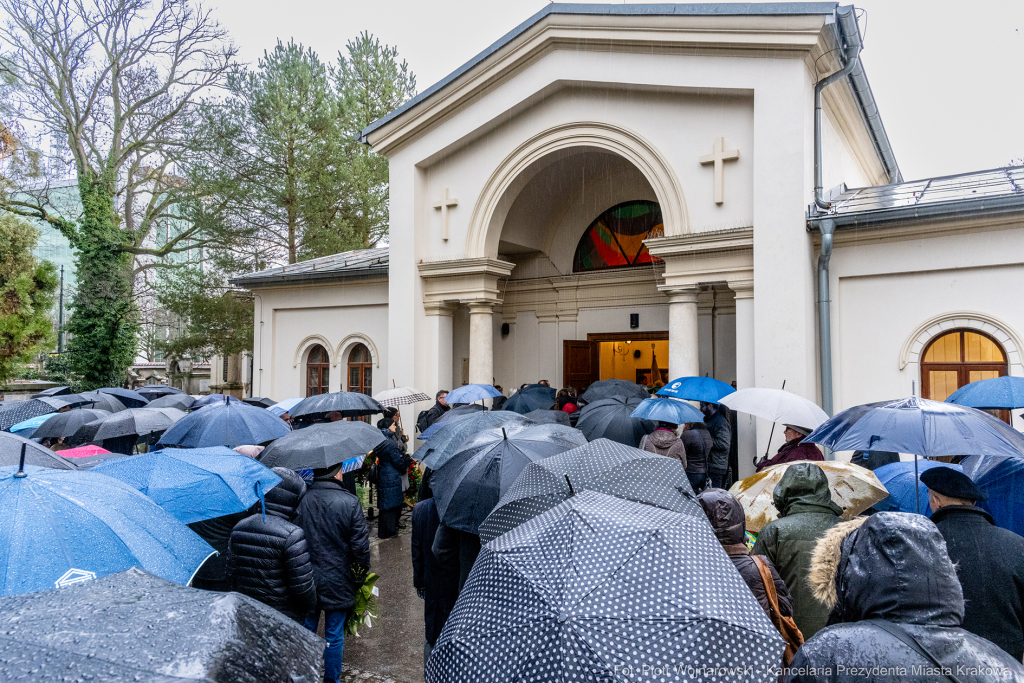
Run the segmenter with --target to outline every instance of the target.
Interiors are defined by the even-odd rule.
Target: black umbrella
[[[520,428],[534,424],[523,416],[509,411],[485,411],[459,416],[441,425],[419,449],[414,453],[413,458],[424,463],[427,468],[438,469],[459,450],[463,441],[485,429],[504,426],[511,428],[516,427]],[[431,429],[438,425],[434,424]]]
[[[164,407],[175,408],[184,411],[191,409],[195,401],[190,395],[183,394],[170,394],[151,400],[146,408],[166,408]]]
[[[64,438],[69,441],[84,424],[112,415],[105,410],[88,409],[78,409],[55,414],[33,432],[33,438]]]
[[[84,392],[80,395],[90,401],[82,406],[86,408],[104,410],[108,411],[112,413],[120,412],[128,408],[113,395],[94,391]]]
[[[524,387],[511,397],[506,400],[502,407],[503,410],[514,411],[523,415],[536,410],[549,409],[555,404],[556,389],[542,385],[534,384]]]
[[[85,573],[67,576],[67,587],[0,599],[5,625],[0,638],[0,680],[39,683],[55,681],[91,681],[95,683],[117,683],[142,680],[158,683],[208,681],[222,683],[263,683],[267,681],[318,681],[322,678],[323,640],[277,611],[241,594],[211,592],[183,587],[135,568],[93,580]]]
[[[136,391],[114,387],[106,387],[96,390],[99,392],[115,396],[120,401],[129,408],[140,408],[145,407],[150,400]]]
[[[555,455],[585,444],[585,440],[578,430],[560,425],[548,424],[516,429],[502,427],[489,429],[466,441],[458,453],[433,473],[431,480],[440,519],[446,526],[476,534],[480,525],[526,466],[532,462]]]
[[[86,406],[90,401],[90,399],[80,394],[66,394],[64,395],[39,397],[37,400],[44,402],[58,410],[66,407],[73,408]]]
[[[144,386],[137,390],[138,393],[148,400],[152,400],[164,396],[174,394],[186,394],[182,390],[162,384],[153,384]]]
[[[597,400],[584,406],[580,412],[577,428],[582,431],[589,441],[593,441],[599,438],[607,438],[636,448],[643,436],[654,431],[656,424],[648,420],[631,417],[631,413],[644,400],[637,397],[627,398],[616,396],[610,398]]]
[[[773,683],[786,645],[716,539],[706,518],[697,518],[585,490],[484,546],[427,663],[425,678],[428,683],[540,681],[615,681],[720,680]]]
[[[371,415],[383,412],[383,407],[371,397],[357,392],[346,392],[342,391],[307,397],[298,403],[289,411],[293,419],[303,418],[299,421],[314,421],[324,418],[328,413],[337,412],[343,417],[355,417]]]
[[[526,468],[509,490],[504,494],[494,510],[479,528],[480,540],[489,541],[564,501],[582,490],[589,490],[702,518],[706,515],[697,501],[680,461],[604,439],[599,439],[588,444],[530,464]]]
[[[54,469],[77,470],[75,465],[63,459],[56,453],[31,440],[6,432],[0,432],[0,466],[13,466],[17,467],[20,463],[20,458],[23,446],[26,454],[25,464],[29,465]]]
[[[172,408],[160,408],[156,409],[138,408],[131,408],[104,419],[92,439],[98,441],[131,435],[142,436],[165,431],[176,422],[185,416],[185,412]]]
[[[45,396],[54,396],[70,394],[72,393],[69,386],[59,386],[57,387],[52,387],[42,391],[32,396],[31,398],[37,398]]]
[[[261,397],[251,397],[242,399],[244,402],[255,407],[268,408],[276,404],[276,402],[269,398]]]
[[[616,396],[644,399],[649,398],[650,394],[646,387],[622,379],[608,379],[595,382],[579,397],[580,404],[592,403],[602,399],[610,398]]]
[[[567,426],[571,426],[570,417],[569,413],[559,410],[538,409],[525,414],[524,417],[538,424],[559,424]]]
[[[274,441],[260,454],[259,461],[268,467],[283,467],[294,470],[328,468],[353,457],[364,456],[386,440],[381,430],[361,421],[339,421],[331,423],[315,424],[303,429],[294,431]]]
[[[8,430],[14,425],[34,417],[56,412],[58,408],[46,401],[53,400],[47,397],[43,399],[31,399],[23,401],[18,401],[0,408],[0,430]]]
[[[217,393],[211,394],[195,399],[191,407],[194,410],[209,405],[215,405],[229,403],[242,403],[242,401],[235,396]]]

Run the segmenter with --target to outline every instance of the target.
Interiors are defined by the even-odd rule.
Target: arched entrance
[[[328,393],[330,360],[328,353],[323,346],[316,344],[310,348],[306,362],[306,397]]]
[[[994,338],[978,330],[966,329],[956,329],[942,333],[930,340],[923,352],[921,366],[921,377],[922,397],[942,402],[958,389],[972,382],[1006,376],[1008,368],[1006,351]],[[1008,421],[1008,411],[999,411],[1003,419]]]

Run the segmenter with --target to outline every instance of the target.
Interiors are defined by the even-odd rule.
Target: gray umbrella
[[[77,469],[75,465],[62,458],[57,454],[35,442],[7,432],[0,432],[0,466],[12,466],[17,467],[20,463],[20,457],[23,445],[26,453],[25,464],[35,466],[56,469],[72,470]]]
[[[148,400],[152,400],[164,396],[174,394],[186,394],[181,389],[161,384],[151,384],[138,389],[137,393],[141,395]]]
[[[741,681],[748,683],[775,682],[785,643],[718,542],[706,518],[698,518],[586,490],[483,546],[426,666],[426,683],[542,681]]]
[[[144,396],[132,390],[125,389],[118,387],[103,387],[96,391],[116,396],[121,402],[130,408],[141,408],[148,405],[149,399]]]
[[[186,411],[190,409],[196,400],[186,394],[181,393],[179,394],[170,394],[153,399],[146,407],[149,408],[175,408],[179,410]]]
[[[237,593],[218,593],[183,587],[134,568],[97,579],[70,576],[64,588],[8,597],[0,600],[0,610],[6,617],[0,640],[0,680],[36,683],[62,681],[178,683],[205,681],[223,683],[262,683],[268,681],[321,681],[324,641],[298,623],[253,599]]]
[[[502,427],[485,430],[463,443],[459,452],[433,474],[429,484],[434,492],[439,517],[447,527],[477,534],[479,526],[495,507],[503,494],[529,464],[585,444],[585,440],[578,430],[560,425],[547,424],[513,428]]]
[[[702,518],[705,514],[697,501],[680,461],[604,439],[599,439],[588,444],[530,464],[501,498],[494,510],[479,527],[479,536],[486,542],[554,507],[580,491],[589,490]]]
[[[69,386],[57,386],[42,391],[32,396],[31,398],[37,398],[45,396],[54,396],[72,394],[71,390]]]
[[[123,411],[103,420],[92,440],[98,441],[131,435],[141,436],[165,431],[178,420],[185,416],[185,412],[172,408],[160,408],[156,409],[140,408],[134,408]]]
[[[569,413],[559,410],[539,409],[527,413],[523,416],[538,424],[560,424],[566,426],[571,426]]]
[[[70,439],[84,424],[112,415],[105,410],[85,409],[77,409],[53,415],[33,433],[33,438],[61,438]]]
[[[89,403],[84,404],[82,407],[86,408],[104,410],[108,411],[112,413],[120,412],[128,408],[113,395],[94,391],[84,392],[80,395],[88,399]]]
[[[607,379],[594,382],[579,398],[581,404],[590,403],[615,396],[644,399],[649,398],[650,394],[646,388],[634,382],[618,379]]]
[[[8,430],[14,425],[31,418],[56,412],[56,408],[46,401],[49,397],[42,399],[32,399],[6,404],[0,409],[0,430]]]
[[[381,430],[361,421],[339,421],[331,423],[315,424],[303,429],[294,431],[274,441],[260,454],[259,461],[267,467],[283,467],[294,470],[328,468],[351,458],[367,454],[386,440]]]
[[[463,441],[483,430],[494,427],[521,427],[534,424],[523,416],[510,411],[488,411],[472,413],[455,418],[435,432],[428,441],[414,453],[413,458],[423,462],[425,466],[435,470],[439,468],[458,451]]]
[[[652,421],[631,417],[631,413],[644,400],[637,397],[631,398],[617,396],[598,400],[583,407],[576,427],[591,441],[601,438],[607,438],[636,448],[643,436],[654,431],[656,424]]]
[[[343,417],[354,417],[371,415],[383,412],[383,407],[371,397],[357,392],[333,392],[309,397],[302,400],[289,411],[293,419],[303,418],[299,421],[311,421],[325,417],[328,413],[337,412]]]

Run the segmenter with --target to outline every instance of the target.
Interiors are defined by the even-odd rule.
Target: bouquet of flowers
[[[377,601],[379,590],[374,586],[379,576],[375,573],[369,572],[361,566],[354,565],[352,569],[355,580],[358,587],[355,593],[355,601],[347,616],[345,626],[345,635],[350,636],[354,635],[358,637],[358,629],[364,625],[368,628],[372,628],[372,620],[379,617]]]

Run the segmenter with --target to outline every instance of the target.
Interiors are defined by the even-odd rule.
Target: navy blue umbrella
[[[414,453],[413,458],[432,469],[438,469],[459,450],[465,440],[486,429],[494,427],[522,427],[533,424],[524,417],[511,411],[486,411],[460,416],[447,422],[424,444]]]
[[[167,385],[157,384],[151,384],[138,389],[138,393],[148,400],[172,394],[186,394],[181,390]]]
[[[45,396],[56,396],[70,394],[72,393],[69,386],[57,386],[42,391],[32,396],[32,398],[37,398]]]
[[[636,398],[641,400],[651,397],[647,388],[634,382],[613,378],[594,382],[579,398],[581,404],[590,403],[609,398],[616,397]]]
[[[696,408],[690,404],[683,401],[670,398],[650,398],[642,401],[631,413],[631,417],[676,424],[684,424],[704,421],[704,415]]]
[[[464,386],[457,388],[448,393],[445,399],[448,404],[455,404],[470,403],[481,400],[498,397],[503,394],[491,385],[483,384],[469,384]]]
[[[0,595],[9,595],[57,588],[137,567],[179,584],[187,584],[201,565],[214,551],[205,541],[138,491],[115,479],[89,471],[59,471],[26,465],[20,474],[17,467],[0,467]]]
[[[313,421],[324,418],[330,413],[335,412],[340,413],[342,417],[355,417],[372,415],[383,412],[383,407],[370,396],[356,392],[346,392],[342,391],[310,396],[302,400],[289,410],[291,418],[306,421]]]
[[[888,497],[872,505],[875,510],[912,513],[919,512],[927,516],[931,514],[927,488],[919,479],[919,473],[937,467],[944,467],[961,471],[961,466],[922,459],[917,462],[897,462],[879,467],[873,471],[889,493]]]
[[[141,455],[104,460],[90,470],[115,478],[142,492],[181,522],[187,524],[244,511],[262,499],[265,492],[278,484],[281,480],[279,476],[262,464],[229,448],[220,446],[200,449],[179,449],[169,448]]]
[[[536,384],[525,386],[505,401],[501,409],[518,413],[523,415],[536,410],[551,409],[555,402],[556,390],[547,386]]]
[[[138,392],[126,389],[113,387],[114,388],[101,388],[96,391],[115,396],[120,401],[129,408],[141,408],[146,406],[149,401],[145,396]]]
[[[111,413],[120,412],[128,408],[113,395],[101,393],[97,391],[91,391],[80,394],[82,397],[88,399],[89,403],[83,404],[82,408],[105,410]]]
[[[632,413],[644,399],[636,397],[627,398],[620,396],[615,396],[606,399],[602,399],[586,404],[580,412],[577,428],[591,441],[601,438],[606,438],[636,448],[643,436],[654,431],[656,425],[652,421],[631,417]]]
[[[253,407],[240,402],[211,405],[188,414],[168,429],[159,440],[161,445],[191,448],[200,448],[214,446],[226,446],[231,448],[242,445],[256,445],[285,436],[292,430],[283,420],[263,409]]]
[[[657,395],[687,400],[700,401],[710,403],[718,403],[721,398],[736,391],[731,385],[709,377],[694,377],[684,377],[673,380],[656,392]]]
[[[997,526],[1008,529],[1019,535],[1024,535],[1024,458],[1008,457],[986,457],[970,456],[961,462],[963,470],[988,496],[988,500],[976,504],[990,513]]]
[[[981,409],[1009,409],[1024,408],[1024,377],[1005,376],[996,378],[972,382],[962,387],[947,398],[945,402]]]
[[[190,407],[193,410],[209,405],[228,403],[240,403],[244,401],[234,396],[217,393],[213,393],[194,400]]]

